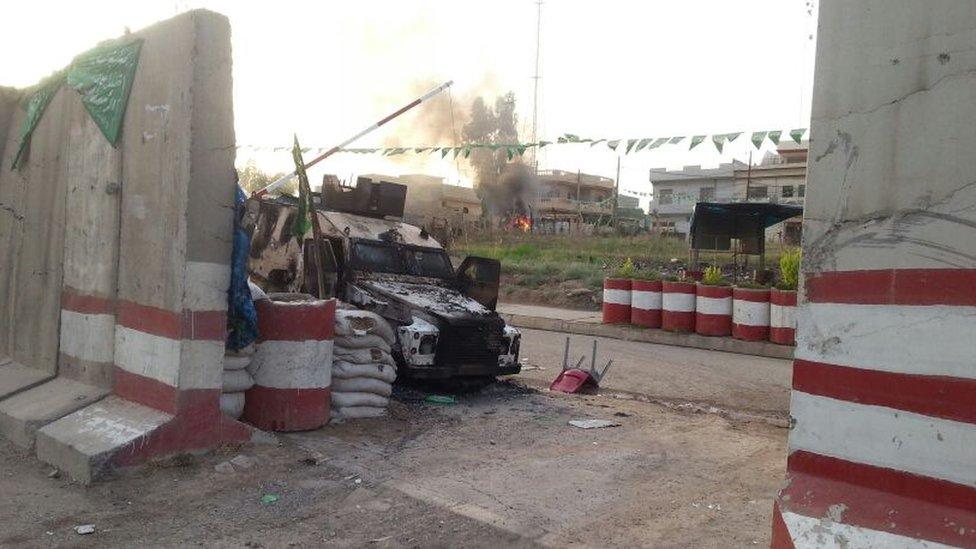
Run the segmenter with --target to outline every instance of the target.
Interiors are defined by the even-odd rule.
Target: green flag
[[[659,138],[655,140],[651,144],[649,148],[654,149],[659,147],[669,142],[669,138],[665,137],[663,138]]]
[[[61,72],[49,77],[40,84],[32,93],[23,105],[27,112],[22,123],[20,134],[20,143],[12,163],[12,169],[17,169],[20,165],[31,139],[32,133],[38,124],[43,113],[65,79],[65,74]]]
[[[299,181],[299,191],[298,214],[295,219],[292,228],[292,233],[300,242],[304,242],[304,235],[310,230],[311,226],[310,214],[311,208],[311,195],[307,176],[300,146],[296,135],[295,134],[292,154],[295,165],[295,172]]]
[[[590,144],[591,148],[592,147],[598,144],[606,141],[606,139],[600,139],[596,140],[593,140]]]
[[[125,44],[113,44],[97,47],[76,57],[73,61],[67,73],[67,84],[81,95],[81,101],[87,111],[108,141],[114,146],[118,143],[129,96],[140,55],[142,40],[138,40]]]
[[[616,150],[619,145],[620,141],[621,140],[612,140],[606,142],[608,147],[612,150]]]
[[[629,154],[638,141],[637,139],[628,139],[627,142],[626,149],[624,154]]]
[[[806,131],[806,129],[799,128],[801,129],[794,129],[790,131],[790,135],[793,140],[798,144],[800,144],[803,136]]]
[[[640,139],[634,152],[638,152],[645,148],[649,145],[652,140],[652,138],[643,138],[645,139]]]
[[[445,147],[441,148],[441,155],[442,159],[446,157],[451,151],[452,149],[449,147]]]
[[[778,145],[782,134],[782,130],[776,130],[772,131],[768,131],[767,136],[770,141],[776,145]]]
[[[696,135],[691,138],[689,149],[690,150],[694,148],[703,142],[707,136],[705,135]]]
[[[751,136],[751,140],[754,145],[756,149],[760,149],[763,141],[768,133],[764,131],[759,132],[753,132]]]
[[[676,137],[671,137],[668,142],[670,144],[676,144],[683,140],[686,137],[682,136],[674,136]]]

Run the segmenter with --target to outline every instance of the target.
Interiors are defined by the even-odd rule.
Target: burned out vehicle
[[[401,222],[406,186],[360,178],[356,187],[346,189],[327,186],[312,198],[321,233],[318,258],[315,262],[313,231],[297,237],[291,231],[298,212],[297,202],[289,197],[248,200],[244,224],[252,234],[249,268],[250,279],[269,292],[301,292],[318,296],[319,275],[324,279],[325,297],[335,297],[353,306],[378,313],[391,323],[398,337],[392,353],[400,366],[399,373],[409,378],[462,380],[476,383],[519,372],[520,332],[506,324],[496,311],[501,264],[496,260],[468,256],[456,270],[444,248],[424,229]]]

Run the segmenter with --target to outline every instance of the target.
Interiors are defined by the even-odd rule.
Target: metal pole
[[[566,339],[564,351],[563,370],[567,369],[568,365],[568,359],[570,343],[570,337],[567,335]]]
[[[537,25],[536,46],[535,69],[533,78],[534,82],[533,99],[532,136],[532,142],[538,142],[537,136],[538,88],[540,78],[539,73],[541,34],[541,16],[542,0],[537,0]],[[538,174],[538,152],[536,147],[532,149],[534,169],[536,174]]]
[[[595,372],[595,363],[597,348],[597,341],[595,338],[593,341],[591,360],[591,366],[590,370]]]
[[[378,128],[393,119],[399,116],[450,87],[454,81],[448,81],[418,98],[377,122],[364,129],[358,133],[332,148],[305,164],[306,169],[310,168],[322,160],[334,154],[355,141]],[[253,194],[252,196],[261,197],[283,185],[292,179],[296,176],[294,171]]]

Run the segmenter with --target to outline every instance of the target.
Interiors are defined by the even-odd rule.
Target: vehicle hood
[[[429,284],[424,284],[394,281],[370,281],[362,284],[367,288],[415,308],[423,310],[431,314],[449,321],[454,321],[483,318],[496,314],[474,300],[451,288]]]

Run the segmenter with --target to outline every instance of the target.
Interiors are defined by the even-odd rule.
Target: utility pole
[[[611,226],[616,227],[618,206],[619,185],[620,175],[620,156],[618,153],[617,158],[616,176],[614,184],[614,192],[612,206]]]
[[[540,74],[539,76],[540,62],[541,28],[541,12],[543,1],[537,0],[537,22],[536,45],[535,70],[533,78],[534,82],[533,99],[532,138],[532,142],[538,142],[537,130],[538,118],[538,97]],[[532,157],[535,173],[538,174],[538,147],[532,148]]]
[[[748,202],[750,197],[749,196],[750,187],[751,179],[752,155],[752,151],[750,149],[747,171],[746,191],[745,202]]]

